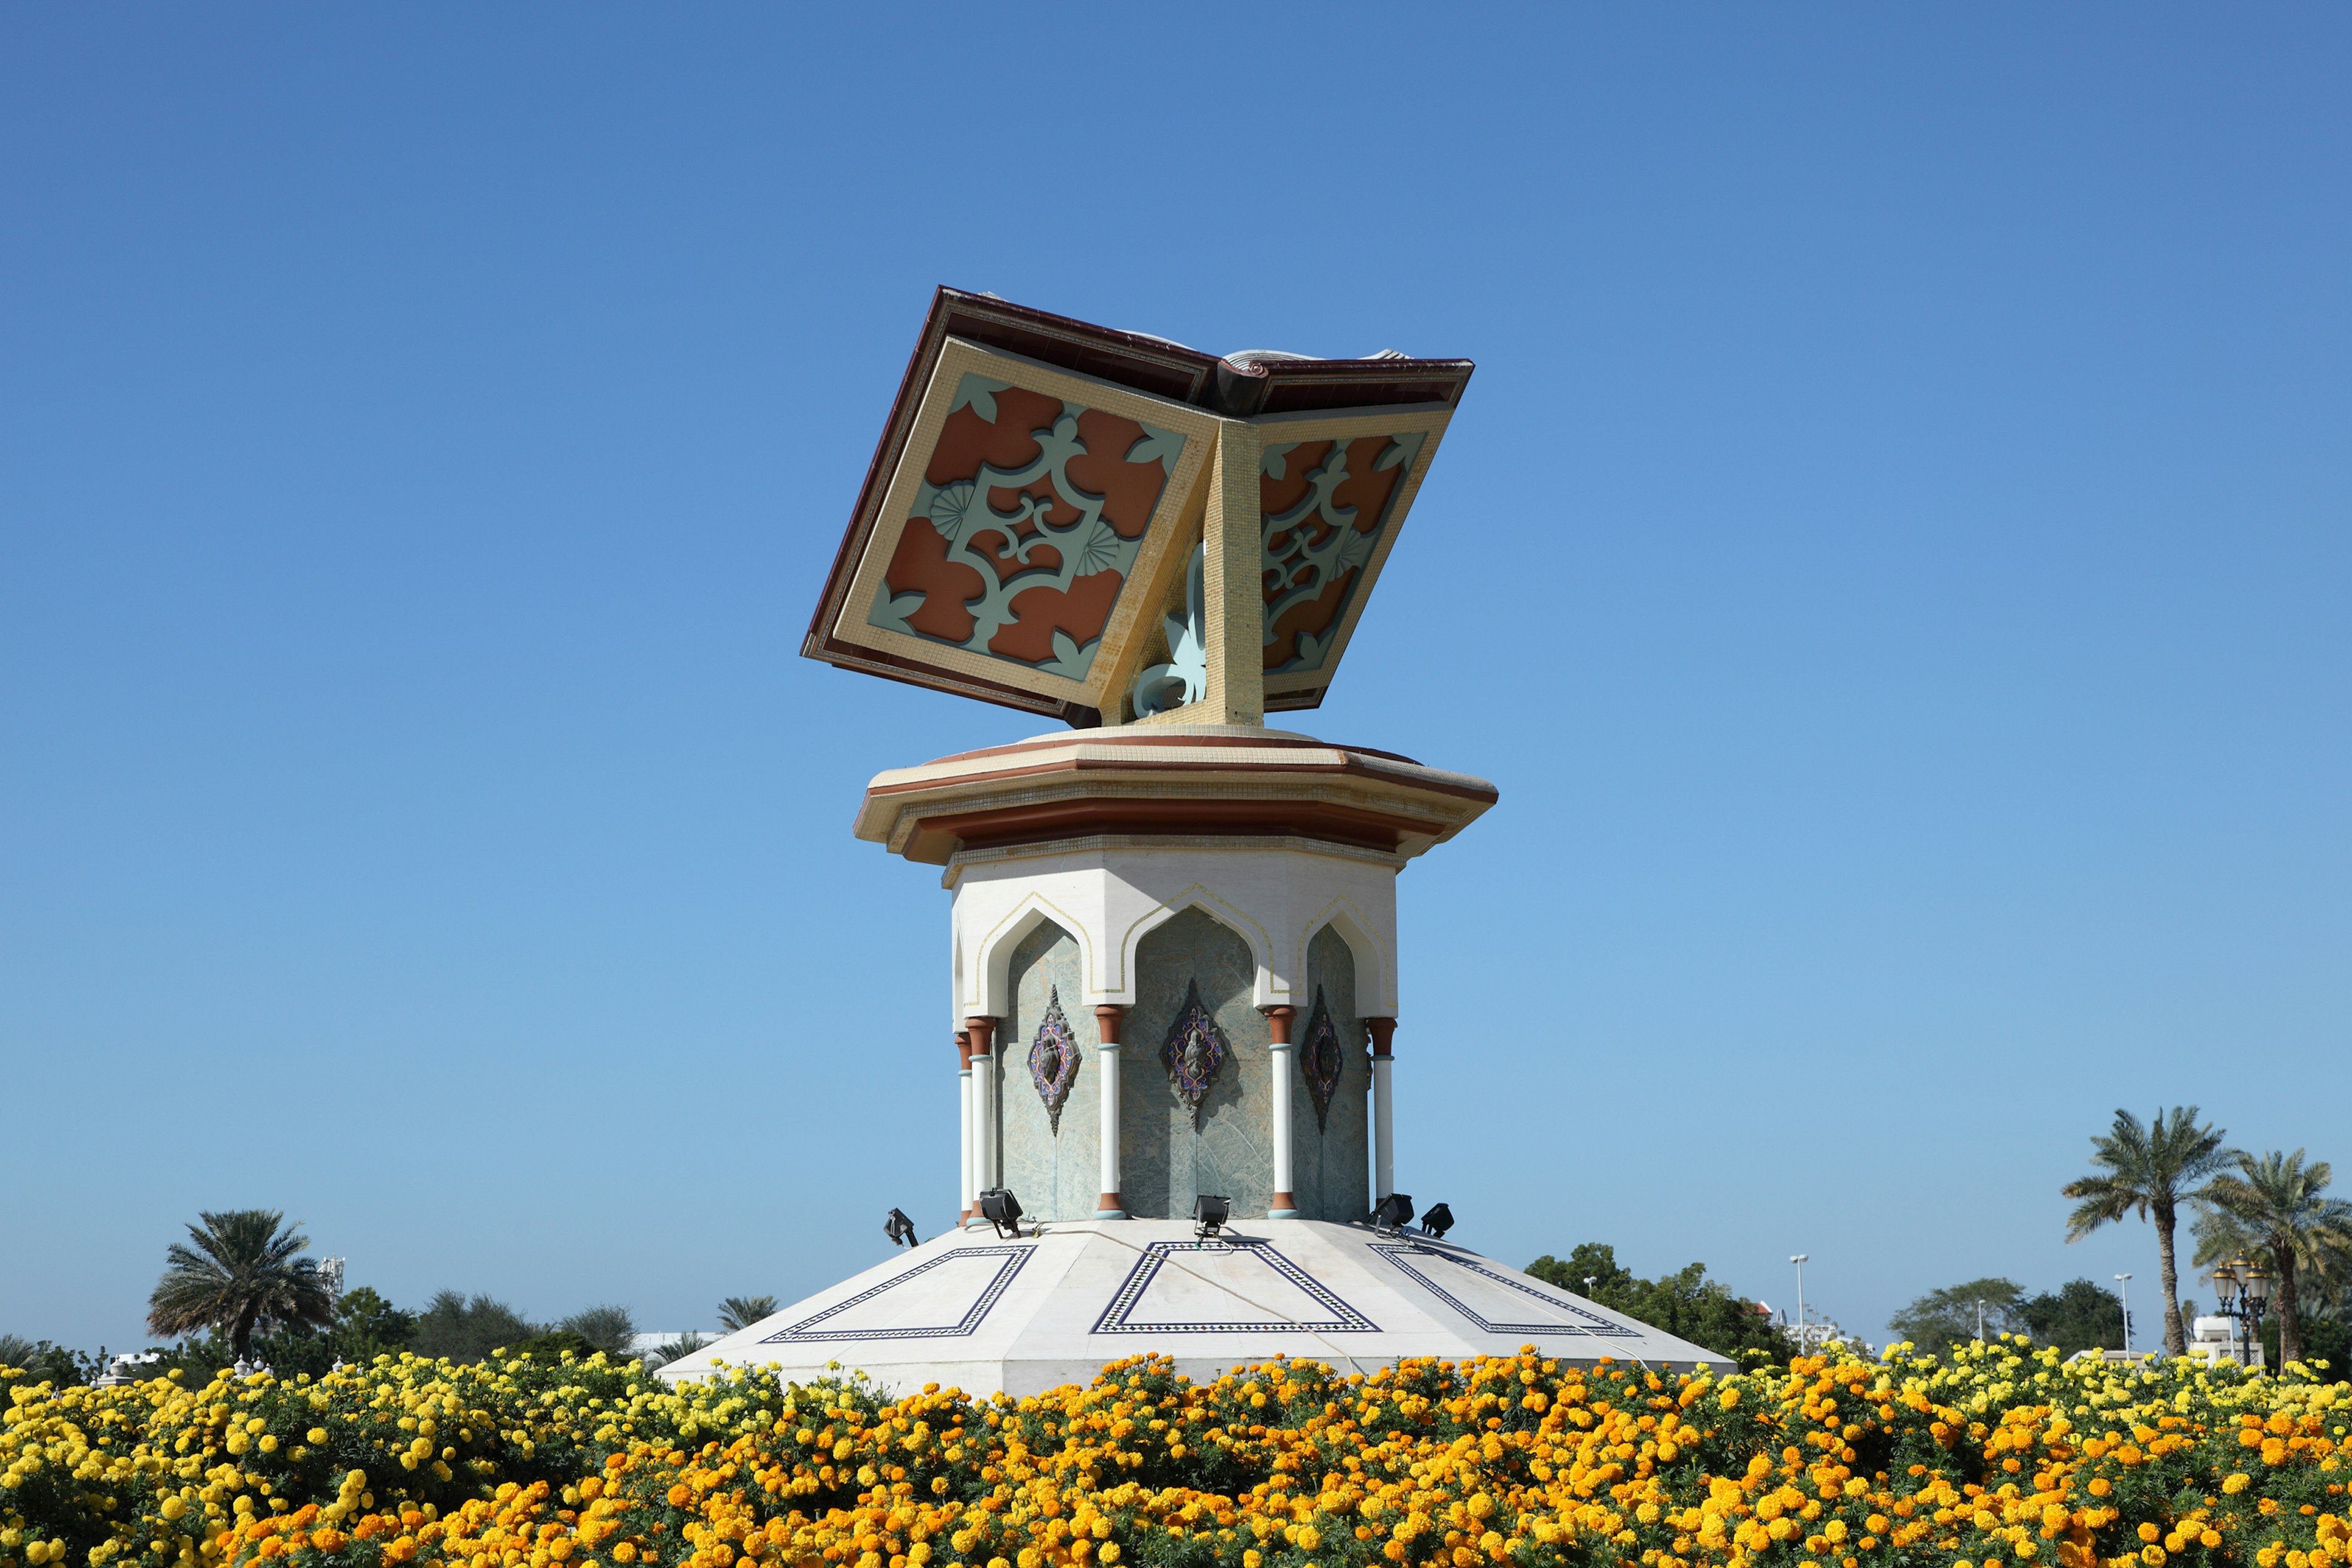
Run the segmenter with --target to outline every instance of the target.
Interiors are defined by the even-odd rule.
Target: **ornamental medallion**
[[[1345,1053],[1327,1004],[1322,987],[1318,985],[1303,1047],[1301,1063],[1317,1114],[1319,1131],[1327,1130],[1328,1112],[1344,1071]]]
[[[1047,1112],[1053,1134],[1058,1137],[1059,1117],[1073,1086],[1080,1058],[1078,1047],[1058,1001],[1058,987],[1049,989],[1049,1004],[1027,1057],[1033,1080]]]
[[[1188,982],[1188,994],[1163,1046],[1162,1057],[1175,1098],[1188,1109],[1197,1127],[1200,1106],[1230,1053],[1223,1031],[1198,995],[1197,980]]]

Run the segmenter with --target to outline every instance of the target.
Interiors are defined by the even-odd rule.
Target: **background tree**
[[[2044,1292],[2021,1302],[2018,1311],[2032,1337],[2040,1343],[2053,1344],[2068,1355],[2094,1348],[2121,1348],[2124,1336],[2123,1304],[2117,1293],[2087,1279],[2077,1279],[2051,1292]]]
[[[2338,1375],[2352,1365],[2352,1258],[2305,1250],[2297,1257],[2296,1292],[2303,1359],[2308,1365],[2324,1365]],[[2199,1270],[2240,1256],[2264,1256],[2268,1249],[2244,1225],[2224,1211],[2202,1205],[2190,1225],[2198,1245],[2192,1263]],[[2279,1365],[2278,1320],[2274,1312],[2263,1320],[2261,1337],[2267,1364]]]
[[[2021,1310],[2026,1295],[2022,1287],[2007,1278],[1989,1277],[1928,1292],[1891,1316],[1887,1324],[1899,1339],[1909,1341],[1925,1352],[1940,1353],[1951,1347],[1978,1340],[1980,1301],[1983,1336],[2026,1331],[2027,1325]]]
[[[237,1359],[247,1359],[256,1332],[294,1324],[325,1325],[332,1321],[334,1301],[313,1259],[302,1255],[310,1242],[299,1231],[285,1227],[280,1211],[249,1210],[200,1214],[201,1224],[188,1226],[192,1246],[174,1243],[167,1250],[167,1268],[150,1298],[149,1327],[157,1334],[177,1336],[210,1329],[226,1335]]]
[[[714,1342],[710,1337],[696,1331],[688,1331],[677,1339],[661,1345],[647,1352],[644,1358],[650,1368],[665,1365]]]
[[[103,1369],[104,1362],[45,1340],[29,1341],[15,1334],[0,1334],[0,1367],[12,1367],[25,1373],[26,1384],[50,1383],[60,1388],[89,1383]]]
[[[2095,1173],[2063,1187],[2061,1195],[2079,1201],[2068,1222],[2067,1242],[2079,1241],[2100,1226],[2135,1213],[2154,1222],[2158,1243],[2166,1353],[2185,1353],[2186,1338],[2179,1305],[2175,1243],[2179,1204],[2198,1197],[2200,1184],[2225,1164],[2231,1152],[2222,1148],[2223,1131],[2196,1124],[2197,1106],[2158,1110],[2152,1124],[2145,1127],[2127,1110],[2116,1109],[2109,1134],[2093,1137]]]
[[[460,1363],[478,1363],[487,1358],[493,1350],[517,1346],[550,1330],[529,1321],[507,1304],[479,1293],[469,1299],[460,1292],[446,1289],[435,1295],[417,1317],[409,1347],[421,1356]]]
[[[2302,1329],[2302,1285],[2342,1275],[2352,1258],[2352,1202],[2321,1196],[2333,1176],[2326,1162],[2305,1163],[2304,1150],[2292,1153],[2235,1154],[2236,1170],[2212,1178],[2200,1196],[2201,1205],[2225,1217],[2239,1237],[2260,1250],[2276,1279],[2274,1300],[2281,1363],[2305,1360]],[[2227,1227],[2200,1228],[2200,1261]]]
[[[563,1320],[557,1328],[575,1334],[616,1363],[627,1360],[637,1331],[629,1310],[619,1305],[606,1304],[587,1308]]]
[[[1655,1280],[1641,1280],[1615,1260],[1612,1246],[1588,1242],[1577,1247],[1565,1261],[1546,1254],[1528,1266],[1527,1274],[1617,1311],[1715,1352],[1750,1363],[1760,1361],[1786,1363],[1793,1349],[1792,1342],[1754,1302],[1706,1278],[1705,1265],[1696,1262]]]
[[[772,1294],[746,1297],[730,1297],[723,1299],[719,1307],[719,1321],[723,1330],[729,1332],[740,1331],[773,1314],[778,1308],[777,1299]]]

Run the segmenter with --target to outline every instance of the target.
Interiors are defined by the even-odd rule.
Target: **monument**
[[[932,302],[803,649],[822,661],[1063,721],[1064,731],[880,773],[868,786],[854,831],[910,861],[940,867],[950,902],[950,1029],[960,1096],[960,1225],[925,1241],[893,1210],[890,1233],[911,1248],[661,1370],[670,1379],[768,1363],[803,1380],[837,1363],[901,1390],[929,1383],[1019,1394],[1090,1378],[1106,1362],[1153,1351],[1195,1377],[1284,1353],[1364,1371],[1403,1356],[1509,1354],[1532,1342],[1565,1361],[1724,1361],[1449,1242],[1446,1205],[1418,1217],[1398,1185],[1392,1113],[1400,1016],[1395,879],[1408,862],[1467,827],[1498,798],[1486,780],[1267,724],[1267,714],[1315,708],[1335,676],[1474,369],[1467,360],[1206,353],[946,289]]]

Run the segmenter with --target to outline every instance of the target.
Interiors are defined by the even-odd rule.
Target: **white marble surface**
[[[1342,1372],[1370,1372],[1404,1357],[1510,1354],[1529,1344],[1561,1361],[1730,1365],[1729,1362],[1466,1250],[1411,1233],[1388,1237],[1367,1226],[1259,1219],[1228,1228],[1224,1245],[1201,1247],[1188,1221],[1057,1222],[1014,1241],[981,1227],[937,1237],[663,1368],[658,1374],[674,1382],[708,1373],[715,1365],[772,1367],[793,1382],[824,1375],[830,1363],[863,1372],[895,1392],[933,1382],[975,1394],[1026,1394],[1092,1378],[1105,1363],[1148,1352],[1166,1354],[1196,1381],[1279,1355],[1326,1362]]]

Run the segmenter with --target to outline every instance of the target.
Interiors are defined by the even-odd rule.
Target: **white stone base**
[[[1229,1226],[1219,1242],[1199,1242],[1190,1221],[1057,1222],[1013,1241],[980,1228],[947,1233],[659,1370],[667,1381],[697,1378],[718,1365],[775,1367],[786,1380],[804,1382],[838,1368],[861,1371],[895,1394],[933,1383],[975,1394],[1027,1394],[1091,1380],[1107,1363],[1149,1352],[1165,1354],[1196,1382],[1279,1355],[1326,1363],[1342,1373],[1368,1373],[1403,1358],[1507,1355],[1531,1344],[1561,1362],[1731,1366],[1730,1362],[1465,1250],[1409,1232],[1388,1236],[1365,1225],[1263,1219]]]

